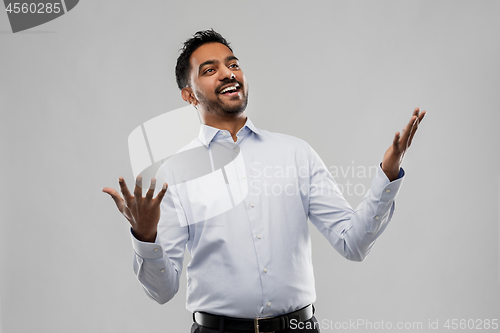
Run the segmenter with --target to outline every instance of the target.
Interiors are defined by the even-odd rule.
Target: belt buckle
[[[273,333],[276,331],[267,332],[263,332],[259,330],[259,320],[268,319],[273,318],[271,317],[265,317],[263,318],[254,318],[254,323],[255,333]]]

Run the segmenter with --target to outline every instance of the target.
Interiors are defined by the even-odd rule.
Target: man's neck
[[[219,117],[208,115],[203,116],[202,120],[205,125],[220,129],[221,130],[225,130],[229,131],[235,143],[238,140],[236,135],[241,128],[246,124],[247,117],[244,111],[240,114],[235,116],[229,117]]]

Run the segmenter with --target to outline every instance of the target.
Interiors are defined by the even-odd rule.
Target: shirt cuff
[[[380,201],[384,202],[388,202],[395,199],[398,193],[404,179],[405,172],[401,167],[399,172],[398,179],[391,182],[386,175],[382,169],[380,164],[375,178],[373,181],[371,188],[376,197],[380,198]]]
[[[405,173],[403,169],[404,168],[400,168],[398,176],[398,179],[404,177]]]
[[[158,237],[156,238],[155,243],[145,242],[139,241],[135,236],[130,228],[131,235],[132,245],[135,252],[139,257],[146,259],[158,259],[163,257],[163,251],[161,245],[158,244]]]

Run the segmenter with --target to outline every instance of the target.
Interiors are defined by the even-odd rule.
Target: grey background
[[[174,82],[174,64],[183,41],[196,31],[213,27],[231,41],[251,88],[248,115],[258,127],[302,137],[316,149],[328,167],[369,166],[379,163],[395,132],[401,129],[417,105],[429,112],[403,164],[407,173],[392,222],[363,263],[349,262],[336,253],[315,228],[311,228],[317,292],[317,317],[342,323],[362,319],[373,322],[422,322],[425,332],[429,321],[439,320],[441,330],[446,319],[500,319],[499,197],[500,191],[499,120],[500,1],[147,1],[81,1],[70,13],[24,33],[11,34],[5,11],[0,12],[0,132],[2,189],[1,193],[0,280],[2,332],[189,332],[191,314],[185,310],[185,276],[177,297],[162,307],[145,296],[132,271],[132,250],[127,222],[100,188],[117,185],[118,175],[132,182],[127,146],[128,133],[148,119],[185,105]],[[369,178],[346,177],[353,182],[369,186]],[[353,206],[361,201],[360,195],[346,196]],[[360,327],[359,332],[374,331]]]

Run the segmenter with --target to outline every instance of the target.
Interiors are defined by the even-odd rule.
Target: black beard
[[[233,106],[229,106],[220,99],[219,94],[216,95],[218,96],[217,100],[213,101],[208,100],[203,94],[198,91],[197,90],[198,100],[204,107],[208,113],[214,114],[220,117],[236,116],[244,112],[247,106],[248,102],[248,86],[247,89],[244,93],[244,99],[242,103],[238,105]],[[240,84],[240,88],[244,86]]]

